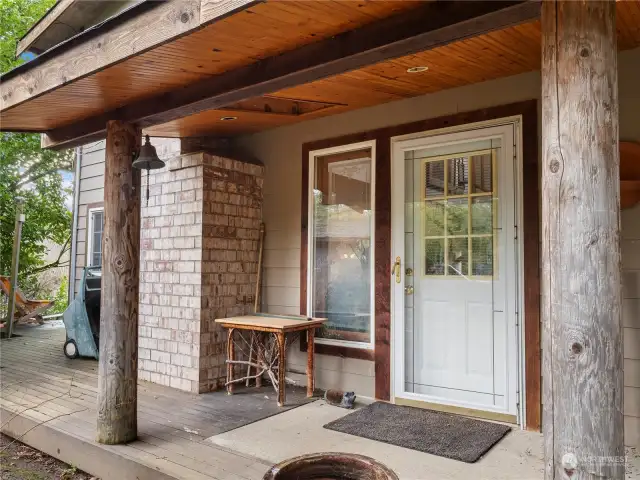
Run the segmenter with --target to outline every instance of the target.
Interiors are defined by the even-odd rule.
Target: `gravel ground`
[[[99,480],[94,477],[43,453],[19,442],[14,442],[12,438],[0,434],[0,479],[5,480]]]

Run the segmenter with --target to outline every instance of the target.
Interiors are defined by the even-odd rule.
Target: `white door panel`
[[[394,316],[395,339],[395,396],[425,400],[517,414],[517,337],[515,312],[517,289],[515,234],[516,214],[514,180],[514,129],[513,124],[396,142],[393,149],[392,232],[394,257],[403,258],[401,283],[393,282]]]

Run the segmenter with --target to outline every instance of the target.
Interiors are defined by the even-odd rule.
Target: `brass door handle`
[[[396,283],[401,283],[401,258],[398,256],[396,259],[392,269],[392,274],[395,274]]]

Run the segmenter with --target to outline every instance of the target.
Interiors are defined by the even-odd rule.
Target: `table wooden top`
[[[317,318],[301,316],[266,314],[250,315],[216,319],[215,322],[231,327],[281,330],[285,331],[290,330],[299,330],[309,328],[315,328],[320,326],[328,320],[325,318]]]

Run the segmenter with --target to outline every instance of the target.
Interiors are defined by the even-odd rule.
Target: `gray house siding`
[[[79,174],[74,184],[74,188],[78,191],[76,208],[77,214],[75,229],[75,247],[74,251],[75,261],[70,268],[74,268],[74,275],[70,273],[70,282],[73,275],[74,285],[71,293],[73,297],[78,293],[84,267],[88,265],[88,256],[89,247],[88,243],[89,211],[95,208],[102,208],[104,199],[105,147],[104,140],[81,146],[78,153],[79,169]],[[158,154],[161,158],[168,158],[180,152],[180,139],[158,138],[153,138],[151,142],[156,147]]]
[[[90,205],[102,205],[104,197],[105,141],[101,141],[80,147],[78,160],[80,164],[79,176],[75,185],[79,189],[77,209],[77,216],[75,232],[76,237],[74,286],[73,295],[77,294],[82,276],[82,270],[87,264],[87,241],[88,211]]]

